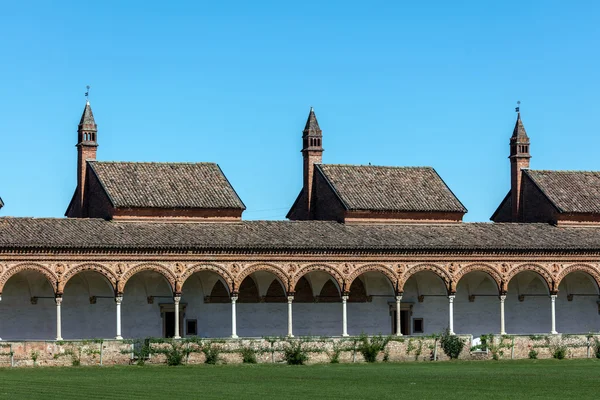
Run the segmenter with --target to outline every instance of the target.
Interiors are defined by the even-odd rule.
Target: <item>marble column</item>
[[[343,321],[342,319],[343,325],[342,336],[345,337],[349,336],[347,332],[347,301],[349,297],[348,295],[343,295],[342,298],[342,303]]]
[[[396,336],[402,336],[401,327],[401,305],[402,295],[397,295],[396,298],[396,324],[397,322],[396,329]]]
[[[116,310],[116,335],[115,339],[119,340],[123,339],[121,331],[121,305],[123,298],[123,294],[115,296]]]
[[[174,339],[181,339],[180,332],[179,317],[179,307],[181,298],[181,294],[176,294],[174,297],[174,310],[175,316],[174,314],[175,320]]]
[[[231,338],[238,338],[237,332],[236,319],[236,302],[238,298],[237,294],[235,294],[231,296],[232,316],[232,333]]]
[[[288,332],[287,336],[290,337],[294,337],[293,333],[293,329],[292,316],[293,318],[292,311],[292,303],[294,299],[294,295],[290,295],[287,297],[288,303]]]
[[[62,295],[56,295],[55,299],[56,305],[56,340],[58,341],[63,340],[62,336],[61,321],[61,311]]]
[[[455,295],[450,295],[448,296],[449,302],[449,334],[454,335],[453,313],[453,304],[455,297]]]
[[[500,334],[502,335],[506,335],[505,324],[505,304],[506,296],[507,295],[503,294],[499,296],[500,302]]]
[[[557,334],[556,325],[555,310],[555,306],[557,295],[555,294],[551,294],[551,334]]]

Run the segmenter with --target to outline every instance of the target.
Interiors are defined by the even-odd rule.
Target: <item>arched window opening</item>
[[[230,303],[230,297],[228,292],[224,284],[218,279],[214,286],[208,299],[205,299],[205,302],[216,303]]]
[[[341,302],[341,297],[337,287],[333,281],[329,279],[322,288],[318,298],[319,302]]]
[[[259,293],[256,284],[252,278],[248,276],[244,280],[241,284],[239,289],[238,300],[239,303],[255,303],[259,302]]]
[[[305,277],[300,278],[295,287],[295,291],[294,300],[295,303],[300,302],[307,303],[311,303],[315,301],[313,294],[312,289],[309,282]]]
[[[367,302],[368,298],[365,286],[361,279],[357,278],[353,282],[350,287],[350,294],[348,300],[350,302]]]
[[[265,298],[265,302],[274,303],[278,303],[287,302],[287,300],[284,289],[278,280],[274,279],[270,285],[267,291]]]

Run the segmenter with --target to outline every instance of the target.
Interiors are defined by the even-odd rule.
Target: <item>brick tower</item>
[[[518,114],[512,136],[510,139],[510,155],[509,157],[511,165],[511,192],[512,222],[518,222],[522,220],[522,202],[521,193],[522,169],[528,169],[531,157],[529,151],[530,141],[521,119],[519,107],[516,110]]]
[[[78,216],[82,217],[85,185],[86,171],[87,167],[86,160],[96,160],[97,145],[97,128],[89,101],[87,101],[78,127],[78,142],[76,146],[78,151],[77,170],[77,186],[75,200],[76,201],[75,208]]]
[[[311,107],[307,121],[302,135],[303,143],[302,153],[303,155],[303,187],[306,195],[304,199],[306,202],[305,211],[306,209],[306,218],[310,218],[311,212],[312,190],[313,183],[314,165],[316,163],[318,164],[322,162],[322,155],[323,151],[322,142],[322,132],[319,126],[316,116],[312,107]]]

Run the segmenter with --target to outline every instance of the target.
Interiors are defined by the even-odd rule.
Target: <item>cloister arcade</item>
[[[7,340],[29,340],[200,336],[204,337],[319,336],[331,336],[367,334],[388,334],[423,335],[439,332],[449,327],[453,333],[478,335],[489,333],[528,334],[539,333],[585,333],[600,330],[600,307],[598,282],[585,267],[573,268],[549,280],[547,272],[533,266],[516,269],[504,278],[494,269],[477,265],[455,272],[429,267],[414,267],[395,281],[393,274],[375,267],[363,268],[345,276],[332,269],[318,267],[303,269],[287,275],[272,267],[254,268],[234,278],[215,268],[195,268],[183,273],[181,283],[174,285],[171,272],[149,267],[134,269],[124,282],[98,268],[81,268],[62,283],[53,282],[46,272],[35,267],[21,268],[5,281],[0,300],[0,338]],[[60,294],[53,288],[62,288]]]

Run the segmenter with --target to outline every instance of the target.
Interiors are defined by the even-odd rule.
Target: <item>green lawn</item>
[[[350,364],[299,366],[273,365],[207,365],[174,367],[158,366],[144,366],[39,368],[0,369],[0,399],[229,399],[402,399],[538,399],[561,398],[600,399],[600,360],[538,360],[465,362]]]

